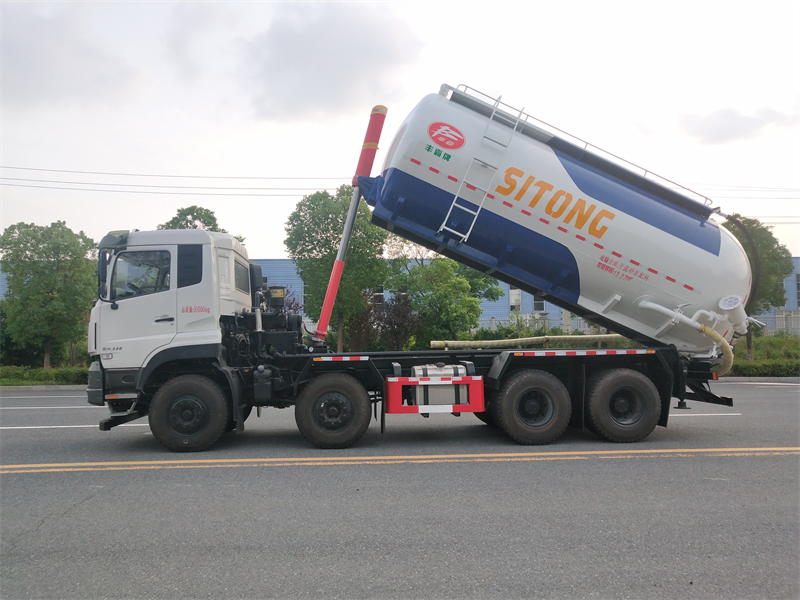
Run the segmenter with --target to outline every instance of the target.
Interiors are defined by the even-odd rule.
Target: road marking
[[[719,381],[715,384],[721,385],[725,384],[746,385],[778,386],[800,386],[800,383],[782,382],[759,382],[755,381],[743,382],[727,382]]]
[[[4,426],[0,427],[0,430],[34,429],[49,429],[72,428],[97,428],[99,424],[94,424],[92,425],[67,425],[45,426]],[[149,426],[145,423],[137,423],[135,424],[127,424],[117,425],[120,427],[136,427]]]
[[[61,409],[102,409],[105,407],[99,406],[54,406],[50,407],[44,406],[36,406],[34,407],[0,407],[0,410],[38,410]]]
[[[92,471],[149,470],[162,469],[256,467],[371,465],[447,463],[539,461],[548,460],[585,460],[596,458],[674,457],[687,458],[704,455],[725,457],[785,455],[800,455],[800,447],[767,447],[763,448],[698,448],[676,449],[606,450],[594,451],[474,454],[386,456],[257,458],[243,459],[202,459],[180,460],[35,464],[6,465],[0,466],[0,474],[47,472]]]
[[[87,398],[86,394],[80,395],[74,395],[66,396],[58,395],[30,396],[4,396],[0,391],[0,399],[4,400],[7,399],[26,399],[49,398],[56,398],[60,399],[65,398],[81,398],[85,399]]]
[[[687,413],[670,413],[669,416],[672,417],[685,417],[708,416],[742,416],[742,413],[693,413],[695,414]]]

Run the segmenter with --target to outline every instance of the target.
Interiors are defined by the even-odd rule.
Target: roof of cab
[[[124,247],[175,244],[210,244],[216,247],[229,249],[235,251],[245,257],[248,256],[245,247],[237,240],[227,233],[212,232],[200,229],[183,229],[179,230],[129,231],[117,231],[109,232],[101,241],[97,248],[119,249]]]

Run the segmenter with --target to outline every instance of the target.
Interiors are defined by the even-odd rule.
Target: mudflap
[[[237,369],[232,368],[215,364],[216,368],[225,375],[228,382],[231,393],[232,409],[232,414],[234,419],[235,425],[234,429],[237,434],[244,432],[244,421],[242,412],[244,407],[243,401],[243,386]]]

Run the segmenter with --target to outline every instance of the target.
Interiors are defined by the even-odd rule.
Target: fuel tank
[[[543,298],[632,339],[651,345],[674,345],[683,353],[700,355],[714,349],[712,339],[653,305],[680,313],[715,330],[727,341],[747,330],[744,305],[750,292],[751,275],[748,257],[734,236],[711,218],[716,210],[692,197],[688,190],[677,192],[651,176],[554,133],[532,117],[462,86],[455,88],[444,85],[439,94],[426,95],[405,120],[391,143],[380,177],[358,179],[368,203],[373,207],[373,223]]]

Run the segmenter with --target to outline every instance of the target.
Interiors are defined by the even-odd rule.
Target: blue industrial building
[[[782,307],[772,307],[769,312],[755,316],[756,319],[766,324],[766,330],[771,331],[782,331],[794,335],[800,335],[800,310],[798,306],[798,298],[800,294],[800,257],[793,257],[793,273],[783,280],[786,302]]]

